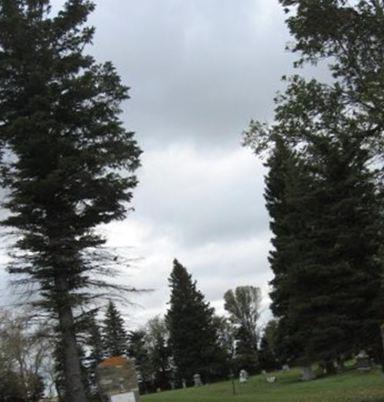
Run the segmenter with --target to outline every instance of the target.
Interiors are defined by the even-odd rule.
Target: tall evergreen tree
[[[265,135],[275,142],[275,149],[269,161],[270,171],[267,181],[266,200],[272,218],[271,227],[274,234],[273,243],[275,247],[270,259],[275,275],[272,295],[274,312],[281,319],[279,325],[293,350],[300,351],[302,356],[294,356],[308,362],[323,359],[331,370],[333,360],[340,356],[349,354],[361,348],[375,347],[377,356],[379,348],[379,325],[383,304],[381,288],[382,266],[379,261],[382,234],[381,201],[377,191],[377,173],[372,166],[372,153],[364,146],[365,132],[355,123],[353,115],[343,114],[342,93],[337,86],[331,88],[323,86],[313,81],[308,83],[296,77],[292,81],[285,95],[281,98],[277,111],[277,123],[267,131],[260,131],[260,125],[256,130],[261,137]],[[293,158],[286,153],[287,145],[282,148],[276,141],[281,141],[280,136],[295,149]],[[280,171],[279,157],[283,156],[290,164],[285,163],[284,171]]]
[[[104,244],[105,239],[95,232],[95,227],[124,217],[137,179],[130,174],[121,175],[122,168],[130,173],[138,167],[140,151],[131,133],[124,129],[118,117],[121,102],[127,98],[127,88],[123,86],[111,63],[97,64],[91,56],[84,54],[84,50],[91,43],[94,30],[83,26],[94,4],[87,0],[68,0],[56,17],[51,14],[49,0],[0,0],[0,139],[4,153],[1,163],[2,183],[9,191],[5,206],[10,214],[2,223],[17,233],[16,247],[19,251],[10,272],[20,275],[21,280],[36,285],[33,303],[49,311],[57,321],[60,335],[66,388],[66,398],[72,402],[85,402],[86,398],[81,378],[75,323],[79,305],[85,306],[94,296],[92,289],[106,284],[95,277],[97,267],[105,273],[104,264],[88,256],[87,252]]]
[[[217,345],[216,332],[213,323],[213,315],[214,311],[204,299],[203,294],[197,289],[196,284],[192,279],[192,277],[182,265],[175,258],[173,269],[169,279],[169,284],[171,289],[171,293],[168,312],[167,310],[166,320],[170,336],[169,343],[179,379],[185,378],[190,383],[194,374],[198,373],[202,375],[202,379],[206,381],[214,375],[214,367],[217,356]]]
[[[109,301],[106,312],[105,317],[103,324],[103,340],[105,353],[109,357],[117,356],[126,355],[128,350],[128,335],[126,331],[124,321],[120,313],[115,305],[112,301]]]

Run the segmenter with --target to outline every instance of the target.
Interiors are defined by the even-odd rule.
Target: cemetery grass
[[[237,396],[232,394],[232,386],[230,381],[207,385],[200,388],[191,388],[148,395],[142,397],[142,402],[252,402],[368,402],[384,402],[384,374],[379,370],[367,373],[361,373],[353,370],[340,374],[321,378],[308,382],[299,381],[300,371],[295,369],[287,373],[274,373],[278,381],[274,384],[268,384],[262,375],[251,377],[247,384],[240,385],[236,383]]]

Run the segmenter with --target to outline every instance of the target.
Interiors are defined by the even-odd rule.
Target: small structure
[[[122,356],[117,356],[103,360],[97,367],[96,372],[97,381],[101,398],[103,402],[140,402],[138,382],[134,362]]]
[[[284,364],[282,367],[282,371],[285,372],[289,372],[290,370],[290,366],[288,364]]]
[[[202,384],[200,373],[199,375],[198,373],[193,376],[194,386],[196,387],[200,387],[204,384]]]
[[[246,383],[248,380],[248,372],[244,369],[242,369],[239,374],[239,383],[242,384]]]
[[[182,388],[187,388],[186,379],[183,378],[182,381]]]
[[[357,369],[360,371],[369,371],[373,368],[372,367],[371,361],[367,353],[363,350],[357,355],[356,354],[356,359]]]

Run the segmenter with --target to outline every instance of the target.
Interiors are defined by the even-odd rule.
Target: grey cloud
[[[183,0],[147,0],[141,1],[113,0],[97,1],[97,10],[91,21],[98,27],[93,52],[99,60],[112,59],[125,81],[131,87],[132,100],[126,104],[125,117],[128,126],[137,131],[141,142],[146,146],[159,146],[165,141],[183,141],[187,139],[218,145],[238,143],[241,132],[252,118],[271,119],[273,106],[272,99],[274,92],[281,87],[280,77],[287,72],[293,58],[283,50],[288,38],[282,11],[277,1],[265,0],[219,0],[187,2]]]
[[[134,202],[136,206],[135,219],[156,223],[155,229],[159,235],[169,232],[185,247],[220,241],[234,241],[239,238],[251,237],[265,230],[269,226],[263,198],[263,176],[264,170],[250,151],[241,148],[223,152],[199,151],[189,147],[172,147],[167,150],[151,152],[144,156],[142,171],[139,175],[141,183],[137,190]]]

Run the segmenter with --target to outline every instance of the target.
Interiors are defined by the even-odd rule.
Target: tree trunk
[[[331,375],[336,374],[336,368],[334,364],[334,361],[330,360],[326,360],[325,363],[326,374]]]
[[[80,359],[77,344],[73,313],[69,300],[69,296],[64,278],[57,278],[57,288],[60,289],[60,304],[57,311],[58,315],[62,346],[65,383],[65,402],[87,402],[87,399],[81,373]]]
[[[384,373],[384,322],[381,326],[381,330],[382,346],[381,361],[382,363],[382,370]]]

